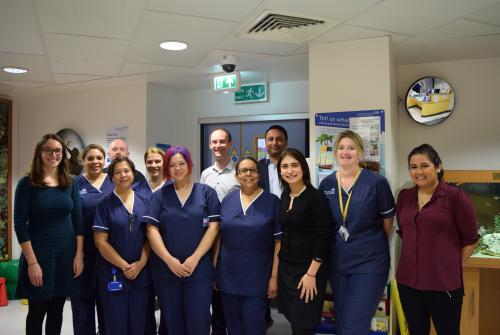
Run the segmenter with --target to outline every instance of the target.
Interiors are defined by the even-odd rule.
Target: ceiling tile
[[[490,35],[488,36],[483,36],[455,39],[450,39],[439,41],[433,41],[422,43],[411,43],[407,44],[403,43],[394,46],[394,49],[398,65],[445,61],[483,58],[500,57],[500,35]]]
[[[295,50],[303,45],[303,44],[270,41],[259,40],[248,38],[232,36],[223,40],[218,46],[219,49],[223,49],[233,51],[242,52],[261,53],[275,55],[289,55]]]
[[[337,27],[325,33],[312,41],[311,45],[323,43],[336,42],[361,39],[378,37],[385,36],[391,36],[392,43],[397,43],[402,41],[408,38],[408,36],[375,29],[371,29],[349,25],[344,24]]]
[[[158,65],[153,64],[131,63],[125,63],[122,69],[121,74],[122,75],[126,75],[145,74],[149,73],[167,71],[175,69],[177,69],[177,67]]]
[[[78,82],[96,80],[106,78],[103,76],[99,76],[81,75],[67,74],[55,73],[54,75],[57,84],[61,84]]]
[[[431,31],[426,32],[405,41],[401,44],[420,43],[432,41],[436,41],[455,38],[465,37],[480,36],[496,34],[500,34],[500,26],[493,25],[464,19],[459,19],[440,27],[436,28]]]
[[[262,3],[260,7],[266,9],[287,11],[301,15],[310,15],[320,17],[327,17],[345,20],[357,15],[369,8],[381,2],[382,0],[312,0],[303,1],[297,0],[293,1],[287,0],[267,0]]]
[[[413,0],[385,0],[375,7],[361,15],[347,22],[349,24],[399,33],[413,36],[442,25],[450,21],[464,16],[472,12],[499,1],[497,0],[434,0],[421,0],[417,2]]]
[[[147,12],[144,17],[130,46],[128,61],[132,62],[191,67],[199,63],[221,40],[235,29],[235,23],[210,19],[182,15],[178,15],[155,12]],[[185,42],[189,44],[189,49],[181,51],[170,51],[162,50],[159,46],[160,43],[167,40],[176,40]]]
[[[2,0],[0,14],[0,52],[7,52],[33,54],[41,55],[45,54],[37,25],[33,11],[33,8],[29,0]]]
[[[142,14],[145,0],[91,0],[79,1],[57,0],[35,0],[42,30],[45,32],[116,38],[121,39],[130,39],[137,24]]]
[[[234,0],[212,0],[208,1],[190,0],[152,0],[148,5],[148,9],[151,10],[195,16],[209,18],[214,18],[235,21],[239,21],[249,14],[263,0],[250,0],[240,1],[236,4]]]
[[[4,81],[0,81],[0,84],[8,85],[13,87],[26,88],[37,88],[47,86],[52,84],[43,83],[22,82]]]
[[[493,24],[500,25],[500,2],[497,3],[479,10],[466,16],[466,18],[468,18],[484,22]]]
[[[49,67],[45,56],[39,55],[31,55],[8,53],[0,53],[0,68],[7,66],[15,66],[27,68],[29,72],[20,75],[10,74],[0,70],[0,81],[24,82],[45,83],[52,83],[53,81]]]
[[[120,67],[125,57],[128,43],[125,41],[113,39],[80,36],[56,34],[51,34],[45,33],[44,37],[48,53],[51,66],[54,72],[59,73],[82,74],[92,75],[115,76],[119,74]]]

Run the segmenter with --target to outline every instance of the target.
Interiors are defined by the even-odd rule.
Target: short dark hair
[[[408,165],[409,167],[411,157],[417,154],[425,155],[433,164],[436,168],[440,167],[440,172],[437,173],[438,180],[441,181],[443,177],[444,173],[444,169],[442,167],[442,162],[440,157],[436,150],[430,145],[428,144],[423,144],[421,145],[416,147],[412,150],[408,156]]]
[[[256,166],[257,172],[259,175],[260,177],[260,168],[257,161],[254,157],[250,156],[245,156],[238,161],[235,166],[235,174],[238,174],[239,167],[241,163],[245,160],[249,160],[253,162]]]
[[[136,171],[135,166],[132,160],[127,157],[121,156],[116,158],[115,158],[108,167],[107,174],[108,172],[108,177],[109,177],[111,181],[113,178],[115,168],[118,163],[125,162],[127,163],[132,171],[132,174],[135,176]]]
[[[106,157],[106,154],[104,149],[101,145],[97,144],[88,144],[84,149],[82,153],[82,159],[85,159],[88,154],[90,150],[95,149],[101,152],[104,158]]]
[[[272,125],[266,130],[265,135],[265,137],[267,137],[267,133],[271,130],[276,129],[274,130],[278,130],[284,134],[286,142],[288,140],[288,136],[287,132],[285,128],[279,125],[274,124],[276,125]]]
[[[290,156],[298,161],[301,167],[303,174],[303,181],[306,186],[310,186],[311,184],[310,170],[304,155],[298,149],[292,148],[286,148],[282,153],[278,161],[278,167],[277,165],[279,179],[284,189],[290,192],[290,188],[287,182],[282,179],[281,172],[281,163],[285,157]]]
[[[44,179],[43,162],[41,157],[42,155],[42,149],[48,140],[54,140],[60,143],[62,148],[62,154],[61,161],[57,168],[57,174],[59,186],[65,188],[69,188],[72,184],[72,178],[69,172],[69,165],[67,157],[67,148],[63,140],[57,134],[45,134],[35,147],[32,162],[29,170],[27,174],[31,185],[39,187],[44,187],[48,186]]]
[[[228,142],[232,142],[232,137],[230,132],[226,129],[222,127],[218,127],[211,130],[209,137],[209,141],[211,141],[211,137],[214,132],[218,130],[224,131],[226,134],[226,135]]]

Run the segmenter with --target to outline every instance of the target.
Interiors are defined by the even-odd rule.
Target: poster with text
[[[362,161],[363,167],[385,175],[385,119],[383,110],[368,110],[364,111],[333,112],[323,113],[319,113],[315,115],[315,133],[316,171],[318,186],[324,177],[329,175],[338,168],[334,156],[334,144],[337,137],[340,133],[346,130],[351,130],[359,134],[363,141],[364,149],[364,157]]]

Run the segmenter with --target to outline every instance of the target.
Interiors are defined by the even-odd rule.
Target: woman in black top
[[[279,255],[278,288],[279,311],[285,315],[292,327],[292,335],[303,335],[314,334],[314,330],[320,321],[328,273],[326,258],[328,257],[332,241],[332,235],[333,219],[326,199],[323,193],[317,190],[311,185],[309,169],[305,158],[301,152],[292,148],[288,148],[282,154],[278,162],[278,172],[283,188],[280,217],[283,228],[282,246]]]

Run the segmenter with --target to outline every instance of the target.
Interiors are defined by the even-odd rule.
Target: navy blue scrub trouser
[[[333,274],[333,289],[334,305],[336,316],[336,324],[338,335],[366,335],[369,333],[371,320],[382,297],[384,289],[388,280],[388,273],[382,274],[355,274],[343,275]]]
[[[130,290],[115,292],[107,292],[107,282],[104,288],[101,283],[100,292],[104,313],[106,334],[110,335],[144,335],[149,288],[131,288]]]
[[[81,290],[79,295],[71,298],[71,302],[73,321],[73,327],[74,335],[96,335],[96,323],[95,319],[96,307],[100,335],[106,335],[104,324],[104,319],[101,301],[100,300],[97,287],[97,275],[95,271],[95,265],[85,263],[84,270],[79,279],[81,283]]]
[[[189,281],[166,280],[155,284],[156,293],[159,299],[161,311],[166,328],[167,334],[184,335],[209,335],[211,322],[210,306],[212,298],[213,280]]]
[[[222,292],[222,305],[223,307],[227,330],[229,335],[266,335],[266,320],[265,316],[268,305],[268,298],[264,296],[260,297],[245,296],[228,294]]]

